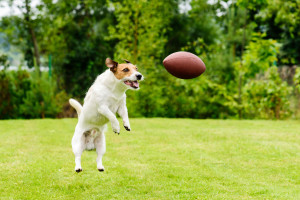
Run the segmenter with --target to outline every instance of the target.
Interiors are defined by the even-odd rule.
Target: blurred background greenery
[[[128,91],[128,108],[130,117],[163,117],[267,119],[299,118],[300,71],[298,67],[300,60],[300,0],[185,0],[67,0],[0,0],[1,12],[8,12],[0,18],[0,119],[21,118],[70,117],[75,116],[74,110],[68,105],[68,98],[73,97],[81,100],[97,75],[106,70],[105,58],[110,57],[120,62],[126,58],[137,65],[146,78],[138,92]],[[199,77],[191,80],[180,80],[167,73],[162,64],[162,60],[168,55],[177,51],[188,51],[197,55],[206,63],[207,71]],[[17,70],[12,70],[14,65]],[[50,72],[48,66],[52,67]]]

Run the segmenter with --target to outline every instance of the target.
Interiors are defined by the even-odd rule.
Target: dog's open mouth
[[[125,83],[125,84],[129,86],[130,86],[135,89],[139,88],[139,84],[138,81],[132,81],[128,80],[123,82]]]

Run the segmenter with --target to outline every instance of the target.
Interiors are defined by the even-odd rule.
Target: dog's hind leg
[[[75,156],[75,170],[76,172],[80,172],[82,171],[81,162],[81,156],[85,148],[85,141],[84,130],[80,129],[81,128],[76,127],[74,137],[73,135],[72,142],[72,146],[73,152]]]
[[[102,158],[104,154],[106,151],[106,143],[105,138],[104,131],[102,130],[99,135],[95,138],[94,143],[96,148],[97,156],[97,167],[100,172],[104,171],[104,168],[102,164]]]

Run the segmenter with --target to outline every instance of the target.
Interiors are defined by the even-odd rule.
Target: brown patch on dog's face
[[[131,62],[127,60],[123,60],[127,63],[120,64],[115,61],[114,61],[109,58],[106,59],[106,64],[109,69],[110,67],[110,71],[113,72],[114,76],[124,84],[126,85],[128,89],[132,89],[136,90],[139,89],[139,81],[141,81],[143,80],[143,76],[142,74],[138,72],[138,70],[136,66],[130,63]]]
[[[114,73],[115,77],[120,80],[126,77],[129,77],[130,76],[138,70],[136,66],[132,64],[126,63],[128,64],[118,64],[118,65],[115,72]]]

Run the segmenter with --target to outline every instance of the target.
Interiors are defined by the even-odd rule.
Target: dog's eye
[[[129,70],[128,68],[125,68],[121,71],[126,72],[130,71]]]
[[[138,68],[136,66],[136,71],[138,71]]]

